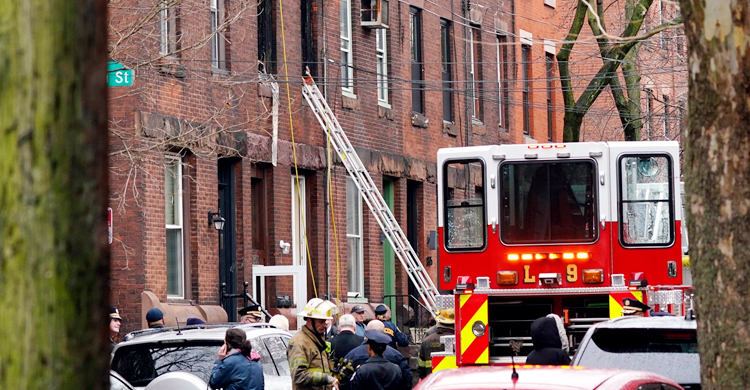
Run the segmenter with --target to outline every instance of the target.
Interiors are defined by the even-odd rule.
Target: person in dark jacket
[[[436,331],[423,339],[420,347],[418,373],[420,378],[423,378],[432,372],[432,365],[431,356],[433,352],[440,352],[444,351],[445,347],[440,341],[440,337],[454,335],[455,317],[455,313],[454,309],[442,309],[436,319],[437,323]]]
[[[388,345],[383,353],[383,357],[387,360],[399,366],[401,370],[403,385],[402,389],[410,390],[413,385],[413,378],[410,366],[408,360],[397,350]],[[354,369],[365,363],[370,357],[367,349],[367,345],[363,344],[355,348],[346,355],[344,359],[352,360]],[[384,333],[385,326],[380,320],[372,320],[367,325],[367,330],[376,330]],[[349,383],[341,383],[341,390],[347,390]]]
[[[261,357],[260,354],[255,351],[251,351],[250,355],[246,357],[250,361],[251,375],[251,381],[250,385],[246,390],[265,390],[263,371],[260,361]]]
[[[409,337],[404,333],[399,330],[398,327],[387,319],[388,307],[382,304],[376,307],[374,311],[377,319],[383,322],[385,327],[384,332],[389,335],[392,339],[389,345],[393,348],[397,348],[397,345],[401,347],[407,347],[409,344]]]
[[[366,362],[359,366],[352,378],[350,387],[354,390],[402,390],[403,384],[401,371],[397,365],[384,358],[383,354],[392,338],[383,332],[375,330],[368,330],[365,334],[367,341],[366,347],[368,352],[369,358]]]
[[[569,356],[562,348],[562,343],[555,320],[550,317],[543,317],[535,320],[531,325],[531,333],[534,349],[528,356],[525,364],[552,365],[569,365],[571,361]]]
[[[363,343],[364,338],[355,334],[355,329],[356,325],[355,318],[350,314],[344,314],[339,320],[339,333],[331,340],[332,358],[336,360],[345,357],[349,352]]]
[[[257,381],[263,381],[262,370],[261,369],[259,378],[253,376],[254,372],[250,358],[252,347],[250,341],[246,339],[246,334],[242,329],[236,328],[227,329],[224,345],[220,349],[209,380],[209,384],[213,389],[236,390],[254,389],[263,388],[263,383],[258,387]]]

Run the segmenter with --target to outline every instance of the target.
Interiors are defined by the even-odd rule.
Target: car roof
[[[565,366],[553,366],[522,365],[517,366],[518,380],[514,383],[511,377],[512,369],[508,366],[490,366],[464,367],[456,369],[441,370],[433,373],[421,382],[419,389],[442,390],[475,389],[499,389],[507,386],[519,389],[541,389],[558,390],[571,389],[585,390],[596,389],[605,382],[614,378],[617,382],[622,384],[641,379],[645,381],[655,381],[672,384],[671,380],[649,372],[633,371]]]
[[[634,328],[645,329],[653,328],[662,329],[697,329],[697,321],[693,320],[687,320],[683,317],[673,316],[644,317],[634,316],[625,316],[595,324],[594,328],[630,329]]]
[[[160,342],[174,340],[214,340],[219,341],[224,340],[227,330],[231,328],[239,328],[244,330],[249,338],[261,337],[267,335],[290,335],[289,333],[268,324],[260,323],[248,324],[229,323],[225,324],[215,324],[195,326],[146,329],[129,333],[125,337],[123,342],[117,344],[116,348],[122,346],[154,342]]]

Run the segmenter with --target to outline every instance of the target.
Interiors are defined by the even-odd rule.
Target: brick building
[[[485,144],[562,141],[562,112],[554,62],[557,10],[553,0],[514,1],[406,0],[294,0],[244,0],[172,1],[110,0],[110,58],[135,71],[133,86],[110,87],[111,206],[114,211],[112,255],[112,304],[122,309],[125,332],[144,326],[144,312],[155,304],[163,309],[168,325],[195,315],[211,321],[235,320],[241,299],[222,299],[222,293],[240,293],[247,281],[249,292],[273,313],[294,314],[312,296],[326,296],[347,304],[384,302],[399,307],[409,302],[388,296],[416,295],[391,250],[383,246],[378,226],[335,155],[329,165],[326,137],[302,96],[300,85],[305,69],[309,69],[429,273],[434,276],[437,268],[436,231],[436,151],[443,147]],[[387,5],[387,16],[376,5]],[[222,218],[223,230],[214,226]]]

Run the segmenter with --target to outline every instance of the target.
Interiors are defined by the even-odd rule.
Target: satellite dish
[[[159,376],[149,383],[144,390],[172,390],[176,389],[185,390],[205,390],[209,387],[202,379],[190,373],[184,372],[170,372]]]

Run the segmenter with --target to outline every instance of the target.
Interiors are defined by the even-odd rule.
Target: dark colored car
[[[650,371],[672,379],[688,390],[700,389],[700,363],[697,345],[696,330],[696,320],[687,320],[681,317],[621,317],[597,324],[589,329],[583,339],[573,359],[572,365],[601,368],[613,368]]]
[[[581,367],[561,366],[536,366],[525,365],[517,367],[518,378],[513,380],[512,375],[513,369],[509,366],[494,366],[466,367],[436,371],[425,378],[413,390],[499,390],[504,389],[527,390],[677,390],[682,389],[679,385],[668,378],[649,372],[606,369],[593,369]]]
[[[290,333],[265,324],[243,324],[184,328],[166,328],[139,332],[126,336],[126,340],[116,346],[112,353],[111,368],[136,389],[143,389],[156,378],[166,373],[177,372],[185,372],[193,374],[207,383],[219,350],[222,346],[226,330],[234,326],[245,330],[254,350],[260,354],[266,389],[291,389],[291,378],[286,353],[286,348],[291,337]]]

